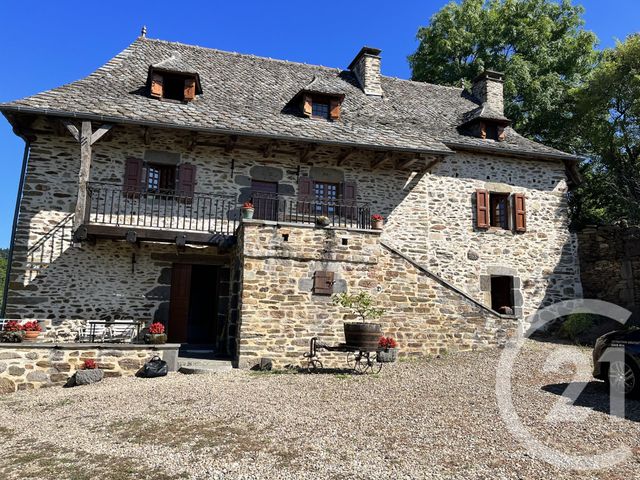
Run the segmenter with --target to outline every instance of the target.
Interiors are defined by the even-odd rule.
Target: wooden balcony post
[[[83,121],[82,123],[79,141],[80,143],[80,167],[78,177],[78,191],[74,221],[74,230],[84,223],[86,216],[86,212],[90,205],[87,205],[87,184],[90,178],[91,158],[92,150],[91,145],[92,127],[90,121]]]

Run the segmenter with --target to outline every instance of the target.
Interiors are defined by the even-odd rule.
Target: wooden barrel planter
[[[364,350],[376,350],[378,347],[378,342],[382,334],[381,325],[374,323],[351,322],[349,323],[344,323],[344,327],[345,341],[346,345],[360,348]]]

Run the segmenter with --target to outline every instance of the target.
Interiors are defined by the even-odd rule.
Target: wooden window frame
[[[497,230],[510,230],[510,193],[489,192],[489,200],[488,204],[489,210],[489,228]],[[496,211],[500,201],[503,203],[505,211],[501,214]]]
[[[143,193],[152,194],[175,194],[178,183],[178,170],[177,166],[151,162],[143,162]],[[158,171],[157,188],[150,188],[150,175],[152,170]]]
[[[302,112],[304,116],[316,120],[335,121],[340,119],[342,98],[338,96],[315,94],[308,93],[303,96],[302,105]],[[327,112],[320,115],[314,113],[314,106],[320,104],[327,105]]]

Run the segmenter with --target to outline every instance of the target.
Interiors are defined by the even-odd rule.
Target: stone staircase
[[[233,368],[231,360],[219,360],[184,357],[178,357],[178,372],[185,374],[195,374],[218,373],[231,371]]]

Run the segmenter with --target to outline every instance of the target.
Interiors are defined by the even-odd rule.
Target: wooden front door
[[[188,339],[188,323],[190,302],[192,265],[188,264],[173,264],[171,286],[170,311],[167,333],[169,343],[186,343]]]

